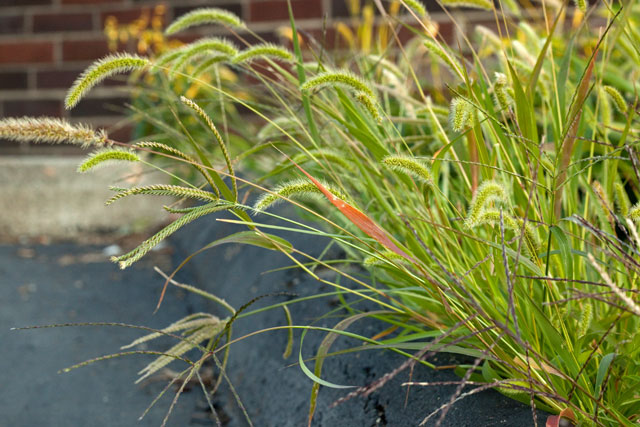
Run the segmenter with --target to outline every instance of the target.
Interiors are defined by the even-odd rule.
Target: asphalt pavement
[[[16,327],[87,322],[117,322],[161,328],[189,314],[204,311],[225,315],[215,304],[171,286],[160,310],[153,315],[163,280],[152,268],[156,265],[167,272],[190,253],[236,228],[203,218],[179,231],[164,247],[123,272],[107,259],[114,246],[64,243],[42,245],[22,244],[0,245],[0,418],[0,426],[160,426],[176,390],[169,392],[141,422],[137,419],[166,383],[166,378],[135,386],[136,372],[152,359],[148,354],[108,359],[63,374],[58,371],[85,360],[118,352],[120,347],[141,335],[142,331],[116,326],[74,326],[29,330],[9,330]],[[263,332],[232,345],[227,375],[254,426],[306,426],[312,382],[297,365],[301,331],[296,331],[292,357],[282,358],[288,335],[285,331]],[[256,247],[224,245],[196,256],[178,275],[177,280],[204,288],[238,307],[258,296],[271,294],[252,305],[253,309],[291,298],[332,290],[294,270],[267,271],[291,264],[284,255]],[[412,426],[448,400],[456,387],[413,387],[409,393],[400,384],[410,378],[406,371],[367,398],[358,397],[332,409],[331,404],[350,391],[321,387],[313,426]],[[442,426],[533,426],[530,408],[489,390],[469,397],[452,408]],[[365,385],[398,367],[405,359],[389,351],[368,351],[331,358],[325,363],[322,378],[341,385]],[[181,397],[170,418],[168,426],[215,425],[200,388],[195,387]],[[290,305],[293,323],[333,327],[345,312],[327,313],[340,307],[334,297]],[[226,382],[212,400],[224,426],[250,425]],[[236,338],[269,327],[286,325],[284,311],[279,308],[238,320],[232,332]],[[413,371],[413,381],[449,381],[458,379],[452,372],[418,368]],[[311,332],[304,339],[302,357],[313,357],[325,333]],[[365,319],[348,329],[371,337],[387,326]],[[319,253],[324,243],[297,236],[288,236],[300,250]],[[359,344],[340,337],[332,350],[344,349]],[[437,355],[436,364],[456,362],[447,355]],[[161,342],[148,348],[164,349]]]

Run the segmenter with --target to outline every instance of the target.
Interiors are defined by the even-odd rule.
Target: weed
[[[505,2],[506,15],[490,1],[442,1],[445,7],[469,6],[492,10],[498,34],[482,26],[478,45],[465,37],[459,46],[446,47],[427,21],[407,21],[398,14],[381,11],[388,32],[397,43],[399,26],[411,29],[416,38],[402,46],[390,42],[372,54],[372,27],[361,33],[364,52],[339,64],[308,39],[303,53],[293,17],[290,22],[293,51],[269,45],[248,46],[236,56],[188,56],[198,75],[182,59],[198,42],[173,50],[155,60],[115,55],[93,65],[70,91],[69,107],[97,81],[113,72],[143,67],[166,86],[142,86],[168,105],[154,115],[138,110],[135,117],[149,120],[163,135],[184,141],[180,148],[160,141],[136,146],[194,170],[184,189],[157,186],[144,189],[121,189],[119,195],[170,193],[206,203],[175,210],[184,215],[130,253],[116,259],[125,268],[145,255],[152,247],[190,221],[225,209],[250,229],[213,243],[242,242],[291,253],[293,247],[251,218],[243,201],[259,191],[256,208],[283,221],[282,229],[329,237],[366,271],[369,280],[356,280],[346,271],[304,253],[291,261],[319,280],[378,305],[379,311],[352,314],[329,330],[312,371],[301,360],[301,368],[314,382],[308,419],[311,423],[320,386],[336,386],[320,377],[331,343],[339,334],[361,339],[367,347],[389,348],[413,359],[384,377],[340,400],[368,393],[414,363],[431,366],[427,359],[435,352],[459,353],[476,358],[473,364],[458,368],[461,378],[453,398],[421,423],[436,417],[438,426],[453,403],[490,387],[534,407],[558,414],[547,421],[559,423],[559,416],[586,424],[634,426],[639,422],[640,320],[638,277],[640,273],[640,243],[634,221],[640,220],[640,205],[630,206],[640,195],[636,146],[640,138],[637,90],[631,82],[638,77],[637,31],[640,11],[634,3],[605,2],[595,7],[579,1],[571,24],[565,6],[545,1],[542,10]],[[57,136],[43,137],[46,121],[7,119],[0,121],[0,135],[55,143],[67,138],[97,145],[107,138],[55,121]],[[166,354],[178,359],[184,348],[209,340],[201,358],[184,373],[191,379],[201,363],[229,346],[218,345],[240,310],[228,318],[193,327],[191,344],[178,344]],[[399,327],[396,336],[364,337],[344,332],[351,323],[370,315]],[[314,229],[263,210],[279,199],[289,201],[322,226]],[[179,19],[168,32],[203,23],[243,26],[233,18],[215,15],[208,8]],[[226,65],[260,83],[247,97],[238,85],[223,86],[217,78]],[[354,289],[316,276],[306,260],[354,280]],[[423,15],[419,2],[404,1],[413,20]],[[222,158],[220,163],[203,142],[213,135]],[[433,57],[430,76],[420,72],[426,52]],[[325,198],[329,204],[294,200],[299,194]],[[256,124],[237,114],[237,107],[255,114]],[[178,126],[168,126],[159,117],[170,113]],[[259,178],[239,178],[235,170],[241,168]],[[197,84],[197,97],[184,94]],[[447,126],[447,110],[451,110],[451,126]],[[215,83],[199,73],[216,76]],[[435,339],[425,342],[426,331]]]

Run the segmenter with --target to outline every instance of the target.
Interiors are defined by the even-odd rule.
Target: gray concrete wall
[[[170,198],[147,196],[133,196],[120,200],[109,206],[105,206],[104,202],[115,193],[109,190],[110,184],[124,187],[167,182],[166,175],[158,172],[151,173],[141,165],[112,165],[82,175],[76,172],[77,166],[84,157],[2,156],[0,162],[0,235],[33,237],[43,235],[55,238],[73,238],[84,232],[141,229],[167,220],[167,213],[161,206],[172,202]]]

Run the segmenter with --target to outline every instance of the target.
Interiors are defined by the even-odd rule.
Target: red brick
[[[39,89],[69,88],[78,76],[78,75],[82,73],[83,69],[71,70],[58,70],[53,69],[49,70],[38,70],[36,77],[36,87]]]
[[[62,0],[62,4],[91,4],[106,3],[110,3],[112,4],[117,3],[121,3],[124,1],[122,0]]]
[[[125,142],[125,143],[130,141],[132,137],[134,128],[132,124],[128,124],[123,126],[119,125],[116,127],[107,127],[106,129],[110,139],[121,142]],[[100,125],[96,127],[101,127]]]
[[[52,4],[52,0],[0,0],[0,7],[10,6],[17,6],[38,5],[47,5]]]
[[[22,41],[20,42],[0,42],[0,64],[15,63],[45,63],[53,61],[53,43],[49,42],[29,41]]]
[[[14,100],[12,101],[4,101],[3,105],[4,109],[4,115],[16,117],[21,116],[59,116],[63,113],[61,101],[55,100]]]
[[[278,0],[258,1],[252,0],[250,4],[250,21],[256,22],[261,21],[270,21],[289,20],[287,2],[283,0]],[[292,0],[292,8],[294,17],[298,19],[321,18],[323,14],[322,0]]]
[[[94,60],[103,57],[109,53],[107,42],[104,38],[99,39],[87,40],[63,41],[63,60],[67,61],[78,60]]]
[[[36,78],[36,87],[39,89],[67,89],[73,84],[80,74],[84,71],[86,67],[72,70],[46,69],[37,71]],[[127,76],[117,75],[112,78],[106,79],[99,84],[102,86],[121,86],[126,84]]]
[[[219,4],[215,4],[215,8],[218,8],[226,10],[235,14],[242,19],[243,15],[242,10],[242,5],[239,1],[235,3]],[[173,15],[174,19],[194,10],[201,8],[203,6],[175,6],[173,10]]]
[[[61,13],[57,14],[38,14],[33,16],[33,32],[38,33],[44,32],[65,31],[84,31],[93,29],[92,20],[92,15],[88,13]]]
[[[12,34],[22,32],[24,31],[24,16],[20,15],[10,15],[6,16],[0,16],[0,34]]]
[[[103,117],[110,116],[122,116],[127,112],[125,104],[130,102],[128,98],[120,97],[116,97],[112,98],[85,98],[79,102],[77,106],[70,111],[70,117],[95,117],[99,116]]]
[[[138,8],[123,9],[105,12],[101,13],[101,27],[104,28],[105,22],[107,18],[111,16],[116,18],[119,24],[128,24],[133,22],[139,19],[144,16],[147,16],[150,20],[153,15],[153,7],[140,7]]]
[[[332,4],[331,9],[333,17],[351,17],[346,0],[332,0]],[[428,11],[433,12],[438,12],[442,10],[437,1],[435,0],[421,0],[422,3]],[[362,7],[366,4],[370,4],[373,2],[367,2],[360,0],[360,14],[362,10]],[[400,10],[400,14],[408,14],[405,8],[401,6]],[[376,15],[380,15],[378,9],[374,4],[374,11]],[[387,6],[390,2],[383,2],[383,5]]]
[[[0,73],[0,90],[22,90],[27,88],[27,73],[22,71],[18,72],[4,72]]]
[[[342,41],[342,39],[337,33],[334,28],[329,27],[322,29],[311,29],[301,32],[303,39],[307,46],[311,46],[318,45],[328,49],[332,49],[340,47],[339,41]]]

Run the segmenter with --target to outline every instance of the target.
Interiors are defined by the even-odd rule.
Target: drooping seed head
[[[300,88],[304,93],[314,89],[328,86],[333,87],[344,87],[352,90],[356,92],[362,92],[372,98],[375,98],[375,94],[372,88],[360,77],[347,70],[342,70],[338,71],[330,71],[324,72],[306,81]]]
[[[279,59],[288,62],[292,62],[294,58],[293,54],[287,49],[281,46],[276,45],[272,43],[266,43],[254,45],[244,50],[237,54],[232,58],[232,62],[236,64],[250,62],[259,58],[268,58]]]
[[[102,166],[108,163],[120,161],[135,162],[140,161],[140,157],[132,150],[121,148],[110,148],[99,150],[91,154],[78,166],[77,171],[83,173],[93,170],[98,166]]]
[[[499,108],[504,110],[508,109],[512,102],[512,100],[508,92],[508,82],[507,78],[505,74],[496,72],[495,74],[494,93],[495,103]]]
[[[593,306],[589,301],[585,301],[584,305],[580,314],[580,318],[578,322],[578,326],[576,332],[576,336],[580,337],[584,336],[588,331],[591,325],[593,317]]]
[[[610,97],[613,101],[615,106],[618,111],[624,114],[627,112],[628,108],[627,104],[624,98],[619,91],[615,88],[611,86],[604,86],[604,90]]]
[[[165,34],[170,35],[198,25],[211,24],[215,24],[224,25],[236,28],[243,28],[245,25],[238,16],[226,10],[217,8],[199,8],[180,17],[170,24],[165,30]]]
[[[373,98],[364,92],[358,92],[354,95],[359,104],[363,106],[377,123],[380,123],[382,120],[375,102]]]
[[[472,228],[478,225],[482,219],[482,215],[488,207],[489,203],[496,202],[507,203],[507,192],[504,185],[500,184],[495,181],[484,181],[478,188],[471,202],[465,224],[467,228]]]
[[[65,108],[70,109],[77,105],[77,104],[91,88],[114,74],[127,72],[145,67],[150,61],[146,58],[131,54],[120,53],[109,55],[95,62],[84,71],[76,80],[67,93],[65,100]]]
[[[461,97],[456,97],[451,101],[450,118],[451,127],[454,131],[459,132],[471,127],[474,125],[474,106]]]
[[[272,192],[263,194],[254,204],[254,208],[257,212],[265,210],[277,203],[285,199],[289,199],[293,198],[305,200],[314,199],[322,199],[324,195],[312,181],[305,179],[297,179],[278,185]],[[347,199],[346,195],[329,183],[321,182],[325,188],[337,197],[343,200]]]
[[[33,117],[24,117],[20,118],[0,118],[0,138],[20,142],[46,143],[55,144],[65,143],[79,145],[84,147],[93,146],[101,146],[108,143],[108,136],[104,130],[95,130],[83,124],[71,124],[64,119],[49,117],[31,118]]]
[[[455,75],[459,77],[463,77],[463,67],[461,63],[459,63],[454,54],[450,50],[446,49],[441,45],[432,40],[427,39],[423,43],[427,50],[440,59],[444,64],[448,66],[451,72]]]
[[[636,222],[640,221],[640,203],[637,203],[637,204],[630,208],[627,215],[628,218]]]
[[[602,86],[598,90],[598,94],[600,113],[601,119],[604,126],[607,127],[611,125],[613,115],[611,106],[610,97]]]
[[[427,16],[427,12],[425,7],[424,6],[420,1],[416,0],[403,0],[404,5],[413,12],[420,17],[424,17]]]
[[[481,9],[486,10],[493,10],[493,5],[492,1],[488,0],[440,0],[444,6],[455,7],[464,7]]]
[[[614,185],[615,197],[615,201],[619,211],[620,215],[624,216],[628,216],[630,208],[630,201],[628,196],[624,187],[621,183],[615,183]]]
[[[139,195],[172,196],[180,199],[185,198],[199,200],[209,202],[214,202],[218,200],[218,197],[212,193],[195,188],[184,187],[175,185],[157,184],[158,185],[153,185],[123,189],[112,187],[111,189],[119,192],[104,203],[105,205],[109,205],[125,197],[133,195]]]
[[[413,157],[402,155],[391,155],[384,158],[383,157],[382,164],[391,170],[403,173],[411,176],[429,185],[433,185],[433,177],[430,168],[422,161]]]

